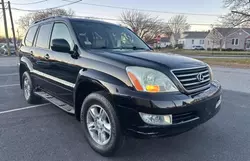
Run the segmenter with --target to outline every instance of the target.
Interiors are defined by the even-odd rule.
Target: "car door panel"
[[[46,52],[45,50],[41,51],[37,50],[37,54],[40,56],[38,64],[39,71],[41,71],[44,76],[45,79],[43,84],[41,88],[46,91],[50,93],[52,95],[70,104],[73,104],[73,91],[77,76],[80,69],[76,66],[74,65],[76,60],[71,57],[71,54],[62,52],[53,51],[50,49],[46,49]],[[55,38],[59,38],[67,40],[68,41],[71,47],[72,50],[73,48],[73,42],[70,35],[68,28],[66,24],[59,22],[61,23],[55,23],[52,30],[51,38],[50,42]]]

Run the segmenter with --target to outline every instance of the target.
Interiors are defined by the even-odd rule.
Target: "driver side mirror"
[[[54,39],[52,40],[51,49],[54,51],[61,52],[70,53],[70,46],[68,42],[64,39]]]

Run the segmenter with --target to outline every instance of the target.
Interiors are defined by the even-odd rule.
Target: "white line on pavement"
[[[7,85],[0,85],[0,88],[6,87],[19,86],[21,84],[11,84]]]
[[[21,108],[4,111],[1,111],[0,114],[3,114],[12,112],[24,110],[34,108],[43,106],[48,105],[51,103],[46,103],[44,104],[37,105],[31,106],[29,106]]]
[[[0,74],[0,76],[9,76],[18,75],[20,73],[11,73],[7,74]]]

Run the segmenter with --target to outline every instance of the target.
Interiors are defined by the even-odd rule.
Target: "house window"
[[[192,44],[194,44],[194,40],[192,40]]]
[[[232,45],[234,45],[235,39],[232,39]]]
[[[204,44],[204,40],[200,40],[200,44]]]
[[[238,39],[235,39],[235,45],[238,45]]]
[[[208,40],[208,44],[209,46],[209,42]]]
[[[238,45],[239,43],[239,39],[232,39],[232,45]]]

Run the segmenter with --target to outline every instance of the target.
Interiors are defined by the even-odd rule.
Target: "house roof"
[[[234,32],[240,28],[214,28],[224,37]]]
[[[249,35],[250,33],[250,28],[241,28],[248,33]]]
[[[200,32],[192,31],[190,32],[185,32],[183,33],[184,35],[183,39],[184,38],[195,38],[193,39],[198,38],[196,39],[201,38],[205,38],[208,34],[208,32]]]

